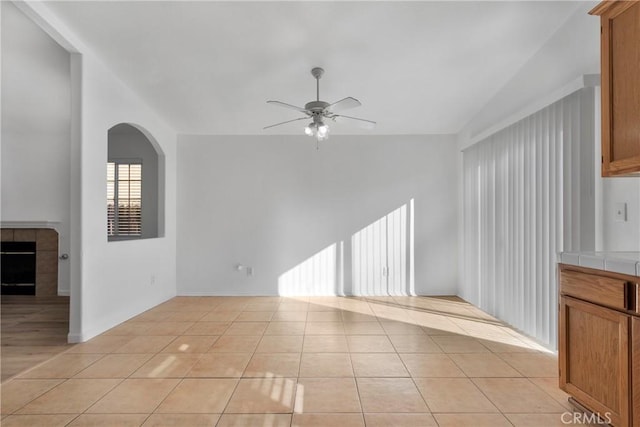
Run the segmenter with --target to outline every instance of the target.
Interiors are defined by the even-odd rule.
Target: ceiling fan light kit
[[[360,106],[361,104],[358,100],[352,97],[348,97],[331,104],[320,100],[319,93],[319,81],[324,73],[323,69],[319,67],[315,67],[311,71],[312,76],[316,79],[316,100],[306,103],[304,108],[299,107],[279,101],[267,101],[267,103],[286,108],[292,109],[306,114],[306,116],[267,126],[264,129],[270,128],[292,122],[311,118],[312,121],[304,128],[305,134],[315,138],[317,143],[329,138],[329,126],[323,121],[326,119],[335,121],[344,119],[348,122],[353,122],[362,125],[366,128],[373,128],[376,124],[374,121],[335,114],[339,111]]]

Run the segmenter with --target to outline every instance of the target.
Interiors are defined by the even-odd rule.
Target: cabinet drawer
[[[628,283],[623,280],[605,277],[568,270],[563,270],[560,274],[560,290],[561,294],[568,295],[584,300],[614,308],[625,310],[628,308],[628,300],[626,292]]]

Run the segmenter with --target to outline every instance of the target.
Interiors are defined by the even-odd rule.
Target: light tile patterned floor
[[[83,344],[79,344],[51,360],[2,384],[2,426],[259,426],[513,426],[564,426],[560,415],[572,409],[557,386],[557,358],[542,347],[458,298],[398,297],[377,298],[177,297],[148,311]]]

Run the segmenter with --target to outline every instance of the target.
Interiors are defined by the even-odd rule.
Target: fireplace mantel
[[[35,229],[40,228],[50,228],[58,230],[61,225],[61,222],[53,221],[0,221],[0,228],[31,228]]]

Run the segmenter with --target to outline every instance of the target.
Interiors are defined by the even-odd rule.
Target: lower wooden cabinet
[[[631,379],[632,383],[631,385],[632,419],[632,426],[640,426],[640,317],[633,317],[631,320],[631,334],[632,340],[630,344],[631,346],[631,367]]]
[[[569,394],[579,403],[616,427],[640,427],[640,319],[637,300],[640,278],[570,266],[560,265],[559,329],[559,362],[560,388]],[[614,298],[601,292],[602,288],[593,284],[610,286]],[[584,281],[584,287],[580,287],[580,280]]]
[[[629,346],[628,337],[630,316],[606,308],[565,296],[561,296],[560,319],[560,341],[563,345],[560,369],[560,378],[561,388],[603,419],[610,419],[615,426],[629,426],[629,401],[628,397],[629,383]]]

